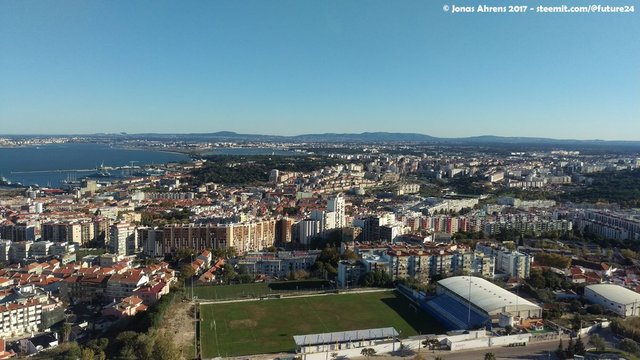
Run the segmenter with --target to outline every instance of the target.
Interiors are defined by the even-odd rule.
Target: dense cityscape
[[[203,141],[175,140],[169,150],[190,155],[185,161],[153,165],[138,164],[117,175],[109,173],[122,164],[102,164],[94,173],[50,187],[15,183],[6,177],[0,198],[0,263],[2,359],[12,357],[106,359],[189,359],[277,354],[281,358],[317,359],[382,355],[421,358],[459,358],[472,348],[491,358],[496,353],[529,354],[535,346],[543,357],[571,358],[595,352],[637,355],[640,280],[637,273],[640,232],[640,155],[634,146],[613,146],[609,152],[598,146],[490,143],[484,145],[389,141],[373,142],[279,142],[217,139]],[[99,141],[92,137],[3,138],[4,147],[32,147]],[[112,137],[112,146],[153,150],[163,141]],[[281,311],[291,312],[292,318],[268,319]],[[234,154],[215,153],[224,149],[236,149]]]
[[[557,0],[501,1],[345,0],[96,0],[86,1],[0,0],[0,360],[640,360],[640,25],[635,0],[567,5]]]

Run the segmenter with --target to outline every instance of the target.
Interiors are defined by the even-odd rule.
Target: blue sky
[[[416,132],[445,137],[481,135],[536,136],[559,138],[640,139],[640,14],[452,14],[442,11],[443,4],[477,5],[484,2],[441,0],[314,0],[285,0],[132,1],[2,0],[0,6],[0,133],[191,132],[235,131],[245,133],[284,134],[378,131]],[[561,1],[525,1],[529,5],[559,5]],[[605,4],[635,4],[636,0],[603,0]],[[515,4],[513,0],[491,1],[491,5]]]

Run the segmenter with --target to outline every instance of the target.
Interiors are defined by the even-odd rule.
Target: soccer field
[[[201,349],[204,358],[222,356],[222,357],[254,354],[293,351],[295,347],[292,336],[296,335],[386,327],[394,327],[405,337],[420,334],[439,333],[445,331],[434,319],[422,310],[417,310],[403,297],[392,292],[376,292],[374,293],[333,295],[219,304],[211,304],[201,305]]]

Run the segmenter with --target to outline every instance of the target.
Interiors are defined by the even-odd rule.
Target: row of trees
[[[640,317],[630,317],[626,319],[619,319],[617,318],[612,321],[611,326],[612,331],[619,336],[629,338],[637,342],[640,342]]]
[[[560,339],[558,347],[556,351],[556,355],[561,359],[573,359],[574,355],[585,355],[586,349],[582,340],[579,336],[575,342],[574,342],[573,338],[570,339],[566,347],[567,348],[563,347],[563,341],[564,340]]]
[[[312,275],[321,278],[335,278],[338,273],[338,262],[342,260],[357,260],[357,255],[351,250],[347,250],[341,255],[338,247],[332,246],[327,246],[321,252],[311,269]]]
[[[321,169],[327,166],[331,166],[335,165],[340,161],[328,157],[320,156],[277,156],[275,157],[266,155],[246,156],[222,156],[221,155],[208,157],[207,162],[203,168],[196,169],[192,172],[194,184],[198,185],[210,182],[222,184],[239,184],[243,185],[250,184],[263,183],[269,181],[269,174],[272,169],[276,169],[287,172],[309,172]]]
[[[75,342],[68,342],[71,327],[67,323],[63,328],[63,344],[52,350],[40,353],[35,359],[72,360],[100,360],[111,359],[134,360],[145,360],[149,359],[170,360],[179,359],[181,355],[172,338],[166,331],[160,329],[160,325],[169,308],[175,301],[176,293],[173,289],[170,294],[166,295],[158,302],[149,308],[146,312],[140,313],[131,319],[124,319],[112,326],[106,334],[100,338],[91,340],[81,346]]]

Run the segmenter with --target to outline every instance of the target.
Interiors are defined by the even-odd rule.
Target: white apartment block
[[[18,336],[27,333],[38,331],[38,327],[41,322],[42,306],[37,300],[29,300],[22,303],[11,303],[0,305],[0,315],[1,319],[0,324],[0,336],[6,338]]]

